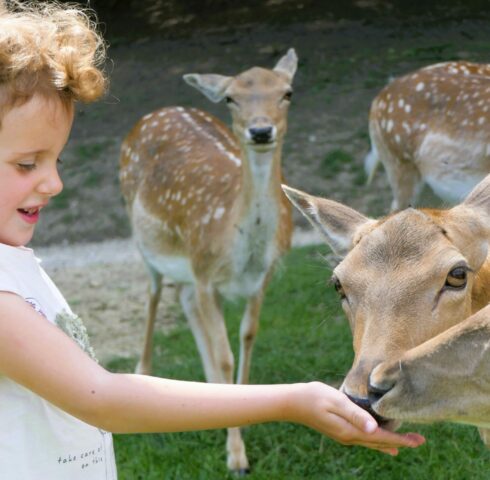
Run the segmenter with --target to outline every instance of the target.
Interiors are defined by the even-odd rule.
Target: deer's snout
[[[372,409],[371,402],[370,398],[359,398],[351,396],[347,394],[347,397],[354,403],[360,407],[365,410],[376,420],[379,425],[385,425],[389,420],[383,417],[378,414]]]
[[[369,376],[368,383],[368,397],[371,404],[375,403],[395,387],[397,380],[398,367],[393,364],[380,364],[374,368]]]
[[[266,144],[271,143],[275,141],[276,133],[275,134],[276,129],[272,126],[262,126],[260,127],[250,127],[248,130],[248,135],[251,141],[256,144]]]

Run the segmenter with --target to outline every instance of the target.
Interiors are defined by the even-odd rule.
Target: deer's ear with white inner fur
[[[229,77],[215,74],[187,74],[182,77],[187,83],[201,92],[213,102],[217,103],[225,97],[227,89],[232,81],[233,77]]]
[[[490,175],[487,175],[469,194],[465,200],[464,199],[463,205],[469,207],[473,209],[477,209],[487,219],[487,223],[490,219]]]
[[[463,254],[467,259],[472,269],[478,270],[487,257],[490,237],[490,175],[488,175],[473,189],[462,203],[449,210],[448,215],[449,221],[444,226],[447,235],[451,241]]]
[[[313,196],[282,184],[282,188],[286,195],[293,204],[325,237],[327,242],[337,256],[345,257],[355,244],[356,234],[362,226],[375,223],[375,221],[368,218],[356,211],[342,204],[326,199]]]
[[[287,54],[282,57],[278,62],[274,68],[274,71],[284,75],[291,84],[297,68],[298,58],[294,49],[292,48],[288,50]]]

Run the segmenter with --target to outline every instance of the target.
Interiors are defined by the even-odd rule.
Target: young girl
[[[109,373],[93,359],[83,327],[40,266],[32,250],[25,247],[32,238],[41,211],[63,188],[57,169],[60,154],[69,136],[74,114],[74,101],[94,101],[104,93],[106,81],[98,66],[103,60],[104,47],[87,16],[73,7],[38,5],[10,1],[6,7],[0,2],[0,423],[0,477],[7,479],[116,479],[111,432],[167,432],[230,427],[270,421],[286,421],[302,423],[345,444],[358,444],[392,454],[401,446],[413,447],[423,443],[423,438],[415,434],[398,435],[378,428],[374,419],[335,389],[321,383],[281,385],[220,385],[169,380],[138,375]]]

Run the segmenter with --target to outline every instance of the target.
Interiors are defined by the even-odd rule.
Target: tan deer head
[[[408,209],[378,220],[372,220],[349,208],[333,201],[314,197],[288,187],[283,187],[287,195],[306,217],[325,235],[327,243],[342,259],[334,270],[332,279],[353,334],[354,362],[342,385],[342,390],[357,403],[367,409],[371,408],[368,379],[370,374],[380,363],[399,359],[404,353],[457,324],[488,303],[490,296],[487,254],[490,231],[490,175],[474,190],[462,204],[449,210]]]

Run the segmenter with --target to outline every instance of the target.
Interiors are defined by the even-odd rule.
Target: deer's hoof
[[[235,476],[239,477],[243,477],[249,475],[251,472],[250,468],[239,468],[241,469],[234,470],[233,473]]]

